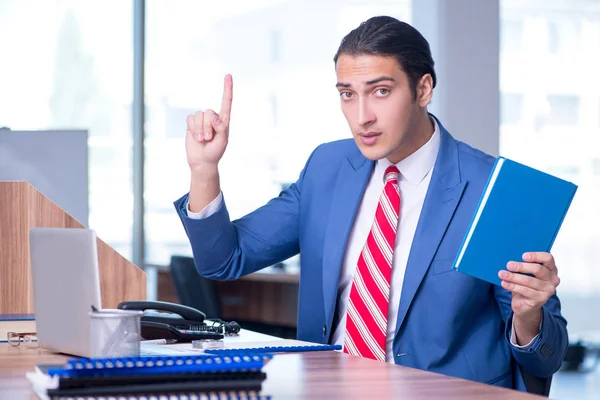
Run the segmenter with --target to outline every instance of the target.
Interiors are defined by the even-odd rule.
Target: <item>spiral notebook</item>
[[[270,357],[269,355],[239,354],[235,357],[226,356],[218,357],[202,354],[200,355],[178,356],[153,356],[110,358],[82,358],[69,360],[64,366],[57,368],[49,368],[46,373],[51,376],[68,377],[113,376],[121,375],[128,376],[186,373],[196,373],[213,372],[220,373],[227,372],[260,370]]]
[[[272,346],[250,347],[235,348],[207,349],[203,352],[207,354],[212,354],[220,356],[226,356],[233,357],[242,355],[261,354],[269,355],[273,353],[311,352],[318,351],[329,351],[342,350],[342,345],[326,345],[317,344],[313,345],[282,346]]]
[[[241,354],[233,357],[201,355],[189,356],[167,356],[87,359],[83,358],[70,360],[65,365],[41,365],[36,368],[36,372],[26,374],[37,394],[43,399],[90,398],[118,398],[122,396],[128,399],[161,398],[171,399],[212,398],[266,398],[259,395],[266,374],[260,370],[270,358],[269,355]]]
[[[222,355],[229,354],[264,354],[266,355],[278,353],[341,350],[341,346],[337,345],[327,345],[296,340],[284,339],[286,340],[274,340],[252,341],[245,342],[239,341],[227,341],[219,343],[202,343],[202,341],[194,341],[191,343],[179,343],[167,345],[157,344],[142,343],[140,350],[143,356],[158,355],[176,355],[180,356],[185,355],[212,354]]]

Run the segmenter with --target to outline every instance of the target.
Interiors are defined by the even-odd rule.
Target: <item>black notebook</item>
[[[252,380],[220,380],[210,381],[196,380],[173,382],[159,382],[102,386],[94,386],[74,388],[65,388],[51,389],[47,390],[47,394],[51,399],[60,398],[87,398],[91,396],[99,397],[122,396],[129,400],[134,396],[133,398],[138,398],[150,396],[167,395],[169,400],[174,398],[188,397],[193,394],[197,396],[231,392],[236,393],[236,397],[242,398],[249,393],[258,394],[260,391],[263,378]]]
[[[58,400],[144,400],[271,400],[271,396],[265,396],[257,393],[242,391],[244,392],[226,390],[228,391],[198,393],[194,392],[182,393],[175,393],[169,392],[157,394],[133,395],[122,396],[120,395],[107,396],[103,395],[67,396],[40,397],[43,399]]]

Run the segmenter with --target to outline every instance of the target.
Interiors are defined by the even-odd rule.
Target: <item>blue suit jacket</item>
[[[441,137],[440,148],[408,260],[399,308],[393,349],[396,364],[417,368],[495,385],[525,390],[519,366],[535,376],[548,377],[559,368],[568,344],[566,321],[561,315],[558,297],[552,297],[543,308],[543,319],[540,334],[528,351],[521,350],[509,344],[512,316],[510,292],[452,269],[452,264],[473,215],[494,162],[493,158],[453,138],[440,124]],[[222,280],[236,279],[301,253],[297,339],[325,344],[334,330],[334,314],[339,276],[346,245],[355,215],[375,163],[362,155],[352,139],[322,144],[311,155],[297,181],[264,206],[231,223],[225,202],[214,215],[202,220],[189,219],[186,214],[187,194],[176,201],[175,205],[191,243],[197,269],[204,277]]]

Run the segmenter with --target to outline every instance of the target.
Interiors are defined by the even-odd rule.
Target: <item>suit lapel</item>
[[[332,320],[335,308],[337,290],[341,268],[348,238],[360,203],[374,164],[373,161],[368,160],[359,153],[351,157],[348,157],[341,167],[335,185],[324,243],[323,258],[323,289],[326,320],[328,323]]]
[[[440,129],[440,147],[434,168],[433,173],[414,237],[404,277],[396,327],[396,335],[402,325],[412,302],[438,248],[460,200],[467,182],[461,180],[458,159],[457,143],[438,121]]]

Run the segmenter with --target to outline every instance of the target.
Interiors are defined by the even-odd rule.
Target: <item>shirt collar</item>
[[[435,118],[431,118],[434,125],[434,131],[429,141],[410,155],[395,165],[399,170],[401,175],[400,180],[405,180],[413,186],[417,186],[427,175],[435,163],[440,143],[440,130],[437,122]],[[375,170],[376,176],[381,176],[384,180],[384,173],[386,168],[393,164],[386,158],[377,161]]]

